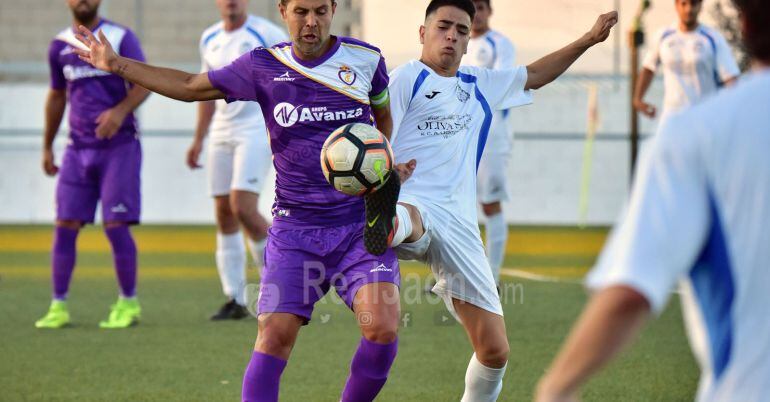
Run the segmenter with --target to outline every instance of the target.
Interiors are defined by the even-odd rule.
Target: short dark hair
[[[280,4],[284,6],[284,7],[287,6],[290,1],[291,0],[280,0]],[[336,0],[331,0],[332,4],[332,5],[336,4]]]
[[[765,63],[770,62],[770,3],[766,0],[734,0],[734,3],[742,16],[743,20],[743,41],[750,56]]]
[[[468,13],[472,21],[474,19],[476,11],[472,0],[432,0],[427,7],[425,17],[426,19],[438,9],[445,6],[452,6],[460,9]]]

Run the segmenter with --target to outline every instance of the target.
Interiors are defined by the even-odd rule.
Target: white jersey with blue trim
[[[258,47],[269,47],[287,40],[287,34],[278,26],[266,19],[249,14],[245,23],[239,28],[232,31],[226,31],[222,20],[206,29],[200,38],[201,72],[204,73],[213,70],[219,69],[228,65],[240,56]],[[265,131],[265,125],[260,106],[255,102],[234,102],[229,104],[223,100],[217,100],[215,113],[210,126],[211,137],[253,135],[256,129],[261,136]]]
[[[402,185],[400,200],[406,202],[417,199],[421,203],[428,202],[449,210],[459,219],[477,226],[476,207],[476,171],[488,137],[494,111],[507,109],[531,103],[532,99],[530,91],[525,90],[527,71],[525,67],[503,70],[492,70],[473,67],[461,67],[456,77],[442,77],[420,61],[412,61],[395,69],[390,76],[391,110],[394,122],[392,145],[397,164],[414,159],[418,162],[413,176]]]
[[[678,280],[682,280],[682,301],[689,338],[702,370],[697,401],[767,401],[767,383],[770,378],[770,321],[768,317],[770,273],[770,126],[770,68],[742,78],[735,87],[727,89],[680,114],[674,114],[664,121],[640,167],[627,214],[614,232],[597,265],[588,278],[588,286],[595,289],[616,285],[630,286],[645,296],[655,312],[661,312]]]
[[[643,60],[643,67],[654,72],[661,66],[664,80],[664,113],[676,112],[696,103],[704,97],[717,91],[725,81],[736,77],[741,73],[726,40],[719,32],[701,24],[696,30],[687,32],[679,30],[677,26],[662,29],[651,40],[651,46]]]
[[[516,52],[514,44],[506,37],[497,31],[489,30],[483,35],[470,39],[467,50],[462,62],[463,66],[472,66],[497,70],[504,69],[511,69],[516,66],[515,62]],[[509,118],[509,110],[495,111],[489,138],[487,142],[487,153],[494,153],[507,154],[511,152],[513,145],[513,132]]]

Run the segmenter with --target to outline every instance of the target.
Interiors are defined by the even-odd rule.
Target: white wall
[[[505,207],[510,223],[544,224],[573,224],[577,222],[584,143],[581,139],[586,127],[586,78],[567,77],[537,92],[534,105],[514,111],[517,138],[509,170],[512,199]],[[212,203],[207,195],[205,170],[190,172],[184,163],[195,120],[195,106],[153,95],[142,108],[140,114],[143,133],[143,221],[155,223],[213,223]],[[0,223],[50,223],[54,218],[53,199],[55,180],[44,175],[40,167],[40,147],[46,86],[41,84],[0,84],[0,216]],[[587,224],[611,224],[625,201],[628,183],[628,143],[620,137],[627,131],[627,89],[625,79],[596,78],[600,89],[599,106],[602,122],[594,150]],[[267,192],[263,195],[260,209],[266,213],[273,199]],[[61,157],[66,138],[63,131],[57,141],[57,160]],[[661,98],[658,83],[652,89],[650,98],[654,100]],[[645,120],[643,127],[644,132],[652,131],[653,123]]]

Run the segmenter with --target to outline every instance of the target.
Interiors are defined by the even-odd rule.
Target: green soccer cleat
[[[110,314],[107,320],[99,322],[99,327],[103,329],[119,329],[126,328],[138,324],[141,313],[141,308],[136,298],[129,299],[119,298],[117,303],[111,306]]]
[[[70,316],[68,311],[66,302],[59,300],[53,300],[46,315],[35,323],[35,328],[58,329],[70,325]]]

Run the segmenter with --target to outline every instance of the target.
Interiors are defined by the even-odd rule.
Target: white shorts
[[[214,197],[228,195],[233,190],[240,190],[260,194],[267,179],[272,162],[271,150],[265,136],[254,136],[242,137],[231,136],[225,137],[211,137],[208,148],[208,167],[209,189],[210,195]]]
[[[490,153],[482,155],[477,174],[477,198],[479,203],[484,204],[507,201],[509,200],[509,188],[507,179],[509,154],[501,153]]]
[[[395,248],[399,258],[406,260],[417,260],[428,264],[437,282],[432,291],[443,299],[448,309],[456,319],[460,320],[455,311],[452,298],[461,300],[498,315],[503,315],[502,305],[497,290],[495,281],[485,253],[478,226],[461,222],[450,212],[438,206],[405,200],[403,202],[417,207],[421,214],[426,233],[415,243],[403,243]]]

